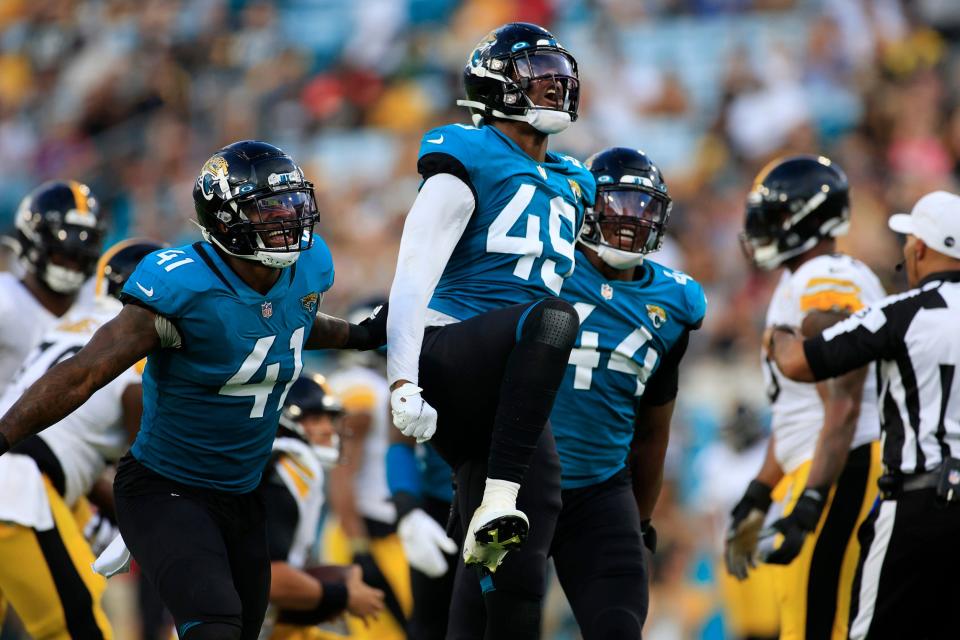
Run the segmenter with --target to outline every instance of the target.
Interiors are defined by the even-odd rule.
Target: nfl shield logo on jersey
[[[273,315],[272,302],[263,302],[261,308],[261,313],[263,318],[269,318]]]
[[[611,300],[614,292],[612,287],[606,283],[602,283],[601,288],[601,296],[606,300]]]

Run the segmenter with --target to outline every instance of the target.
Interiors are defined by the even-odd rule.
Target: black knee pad
[[[575,343],[579,327],[579,320],[576,311],[572,305],[558,298],[548,298],[541,301],[531,308],[519,332],[521,340],[525,339],[543,343],[549,346],[569,351]]]
[[[600,611],[594,617],[589,630],[585,636],[585,640],[641,640],[641,622],[634,612],[621,607],[611,607]]]
[[[218,622],[204,622],[191,627],[181,636],[181,640],[241,640],[242,634],[242,627],[238,624],[233,624]]]

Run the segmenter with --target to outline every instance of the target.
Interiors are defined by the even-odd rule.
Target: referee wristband
[[[10,444],[6,436],[2,433],[0,433],[0,456],[10,450]]]

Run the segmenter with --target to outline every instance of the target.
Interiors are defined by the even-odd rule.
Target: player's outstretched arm
[[[387,304],[376,308],[370,316],[358,324],[352,324],[342,319],[321,313],[317,313],[308,339],[305,345],[305,349],[353,349],[362,351],[376,349],[386,344],[386,321],[388,313]]]
[[[75,355],[54,366],[31,386],[0,420],[0,454],[30,435],[34,434],[59,421],[79,407],[96,391],[160,346],[160,339],[155,323],[155,313],[137,305],[125,305],[121,312],[97,331],[86,346]]]

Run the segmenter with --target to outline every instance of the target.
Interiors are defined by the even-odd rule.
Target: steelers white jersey
[[[389,409],[390,395],[389,384],[384,376],[371,368],[353,366],[336,372],[327,380],[333,393],[340,398],[347,412],[369,412],[372,417],[372,423],[365,440],[363,459],[355,479],[355,491],[358,511],[366,518],[390,524],[396,520],[396,511],[387,485],[385,460],[389,441]]]
[[[0,318],[4,318],[0,330],[0,396],[15,377],[22,363],[33,347],[38,344],[43,334],[55,324],[57,317],[45,308],[22,283],[10,272],[0,272]]]
[[[62,420],[39,434],[55,455],[63,470],[65,482],[65,501],[70,506],[88,492],[108,461],[118,459],[128,447],[128,436],[123,424],[121,397],[128,386],[141,383],[139,365],[126,371],[92,395],[83,405]],[[72,310],[61,319],[53,329],[42,335],[39,344],[26,358],[20,372],[0,398],[0,415],[6,412],[28,387],[54,365],[76,354],[90,339],[96,330],[119,313],[122,306],[116,299],[101,297],[90,307]]]
[[[842,254],[816,256],[802,264],[794,273],[785,269],[771,300],[765,326],[787,325],[799,328],[808,312],[818,310],[855,312],[885,297],[885,291],[874,273],[860,261]],[[814,384],[794,382],[783,376],[774,363],[763,354],[764,376],[772,409],[772,429],[775,439],[775,456],[786,474],[813,457],[815,446],[824,418],[823,404]],[[876,377],[872,363],[865,380],[859,417],[851,449],[879,438]]]
[[[324,501],[324,472],[320,460],[310,445],[303,441],[292,437],[278,437],[273,444],[273,453],[278,455],[274,464],[276,473],[297,504],[298,521],[287,557],[288,564],[297,569],[304,569],[309,563],[311,550],[318,536],[318,528]],[[278,612],[276,607],[271,603],[268,607],[258,640],[266,640],[272,636]]]

